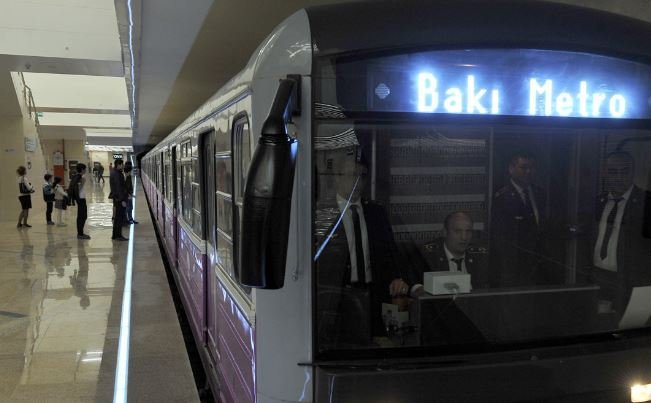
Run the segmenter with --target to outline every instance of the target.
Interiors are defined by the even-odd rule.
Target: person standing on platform
[[[47,225],[53,225],[55,224],[52,220],[53,205],[55,200],[54,198],[55,196],[53,184],[53,176],[50,174],[45,174],[44,177],[45,182],[43,185],[43,198],[46,203],[46,221]]]
[[[98,177],[97,182],[98,184],[101,180],[102,183],[105,183],[105,181],[103,177],[104,169],[103,165],[100,163],[98,167]]]
[[[67,201],[68,195],[63,188],[62,184],[62,178],[57,176],[54,179],[53,185],[54,183],[55,201],[55,207],[57,210],[57,226],[63,226],[67,225],[62,221],[62,212],[67,209]]]
[[[543,190],[533,183],[536,171],[536,161],[533,155],[524,152],[514,154],[511,159],[508,170],[510,178],[507,184],[496,192],[493,202],[491,236],[492,258],[494,267],[491,271],[491,285],[501,287],[525,286],[537,284],[542,278],[541,268],[542,236],[544,225],[546,200]]]
[[[122,228],[125,222],[126,214],[125,210],[127,205],[128,195],[127,195],[125,179],[123,173],[123,159],[116,159],[114,162],[114,167],[111,172],[110,177],[110,190],[112,197],[115,212],[114,213],[113,227],[112,240],[121,241],[127,241],[128,239],[122,236]]]
[[[133,219],[133,199],[135,196],[133,193],[134,190],[133,185],[132,171],[133,169],[131,164],[127,162],[124,169],[125,175],[125,181],[128,198],[127,204],[126,211],[127,220],[128,224],[138,224],[138,222]]]
[[[26,176],[26,168],[23,166],[19,166],[16,171],[18,178],[18,186],[19,194],[18,198],[20,202],[21,206],[21,212],[19,215],[19,220],[16,228],[30,228],[31,226],[27,222],[29,211],[32,207],[31,200],[31,195],[34,191],[33,187],[29,181]]]
[[[85,240],[90,239],[90,235],[84,234],[83,230],[87,219],[86,187],[87,180],[86,176],[87,168],[85,164],[78,164],[76,168],[78,175],[76,194],[78,207],[77,212],[77,238],[80,240]]]

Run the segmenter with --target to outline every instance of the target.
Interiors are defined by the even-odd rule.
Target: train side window
[[[246,182],[246,177],[251,159],[250,144],[251,146],[248,118],[245,116],[234,121],[232,132],[233,134],[232,139],[235,159],[234,160],[234,183],[233,208],[234,212],[233,219],[235,242],[235,247],[234,256],[236,257],[235,264],[235,273],[237,274],[239,263],[238,245],[241,244],[241,239],[240,230],[242,222],[243,199]]]
[[[201,188],[199,182],[199,175],[195,173],[197,173],[196,165],[193,165],[194,171],[193,180],[191,184],[192,210],[192,228],[196,235],[203,237],[202,226],[201,199]]]
[[[180,190],[179,199],[181,210],[181,214],[185,222],[194,228],[193,223],[193,193],[192,195],[193,189],[194,175],[193,162],[191,158],[188,154],[189,146],[190,141],[186,141],[181,146],[180,174],[179,177],[180,181],[179,188]]]

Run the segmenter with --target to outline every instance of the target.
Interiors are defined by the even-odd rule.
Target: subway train
[[[139,160],[144,190],[215,396],[222,402],[516,402],[622,402],[651,400],[651,193],[651,25],[647,22],[592,9],[546,2],[456,0],[348,3],[307,8],[288,17],[259,46],[244,69]]]

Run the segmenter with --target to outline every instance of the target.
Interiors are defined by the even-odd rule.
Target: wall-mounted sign
[[[56,151],[58,152],[53,153],[53,155],[52,164],[56,166],[60,166],[64,165],[64,162],[63,153]]]
[[[28,152],[35,152],[37,148],[36,138],[26,137],[24,139],[25,151]]]
[[[113,160],[122,159],[123,159],[123,154],[121,153],[113,153]]]
[[[448,114],[531,116],[554,117],[651,119],[651,66],[632,61],[592,54],[560,51],[521,49],[471,49],[467,50],[433,51],[389,56],[363,60],[341,61],[337,63],[337,104],[350,111],[439,113]],[[324,76],[323,85],[329,85],[327,80]]]

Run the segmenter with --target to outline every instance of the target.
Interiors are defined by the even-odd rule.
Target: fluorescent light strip
[[[134,122],[136,118],[135,87],[135,59],[133,51],[133,25],[132,0],[128,0],[127,5],[128,5],[129,25],[129,47],[131,58],[131,62],[130,71],[132,87],[132,102],[133,108],[131,128],[135,127],[134,126]]]
[[[129,243],[126,267],[120,330],[114,392],[113,403],[127,403],[127,398],[128,375],[129,357],[130,329],[131,300],[132,288],[133,248],[134,246],[134,231],[135,225],[131,224],[129,232]],[[137,193],[137,177],[134,176],[134,193]],[[133,217],[135,220],[135,210],[136,200],[134,197],[133,202]]]

